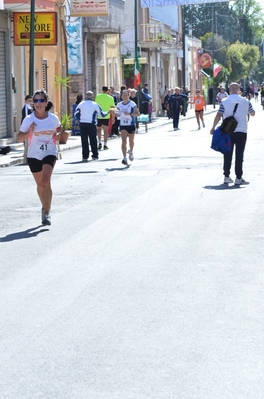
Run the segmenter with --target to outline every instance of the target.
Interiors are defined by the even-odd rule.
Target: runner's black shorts
[[[126,133],[133,134],[135,133],[135,129],[136,127],[132,125],[128,126],[124,126],[120,125],[120,131],[124,130],[128,132]]]
[[[99,119],[98,117],[97,122],[97,127],[106,126],[108,126],[109,120],[110,119]]]
[[[35,158],[27,158],[27,161],[30,169],[32,173],[36,173],[42,171],[42,168],[44,164],[47,164],[52,166],[52,169],[55,165],[56,161],[56,156],[50,155],[47,156],[41,160],[39,160]]]

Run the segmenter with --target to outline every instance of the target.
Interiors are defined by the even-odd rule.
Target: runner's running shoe
[[[51,225],[51,217],[49,213],[44,214],[44,217],[42,223],[44,225]]]
[[[128,151],[129,156],[129,160],[132,161],[134,160],[134,158],[133,154],[131,150]]]

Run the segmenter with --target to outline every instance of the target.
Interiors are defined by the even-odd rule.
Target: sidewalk
[[[24,145],[23,143],[12,143],[14,144],[9,144],[11,148],[11,152],[6,155],[0,155],[0,168],[23,163]],[[64,151],[79,148],[81,147],[81,140],[80,136],[70,136],[68,139],[67,144],[63,145],[60,145],[61,151]],[[166,125],[168,124],[172,124],[172,120],[165,117],[158,117],[154,118],[152,123],[148,124],[148,132],[153,128]],[[194,109],[187,108],[189,109],[185,117],[180,117],[181,121],[188,119],[195,118]],[[207,108],[204,114],[208,114],[217,111],[218,107],[217,106],[214,110],[213,105],[207,105]],[[145,128],[144,124],[140,123],[139,128],[139,133],[144,132]]]

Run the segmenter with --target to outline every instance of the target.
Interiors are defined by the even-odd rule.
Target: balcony
[[[125,28],[124,21],[121,16],[122,16],[125,10],[125,0],[109,0],[109,16],[87,17],[85,18],[86,22],[84,26],[85,26],[88,32],[94,34],[103,34],[120,33],[124,32]]]
[[[178,36],[179,36],[176,32],[172,32],[170,26],[163,23],[153,23],[151,22],[147,24],[140,24],[140,41],[142,45],[148,48],[159,48],[157,47],[166,48],[178,48],[180,41]]]

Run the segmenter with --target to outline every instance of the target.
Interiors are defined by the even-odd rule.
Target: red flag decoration
[[[139,64],[137,55],[136,54],[135,60],[135,64],[134,81],[134,88],[137,88],[140,83],[140,79]]]
[[[219,64],[215,63],[214,66],[214,73],[213,74],[214,78],[218,75],[222,68],[221,67]]]

